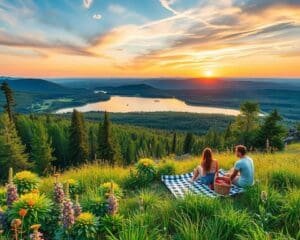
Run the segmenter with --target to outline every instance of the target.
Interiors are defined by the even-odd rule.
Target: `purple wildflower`
[[[11,168],[9,168],[9,177],[7,187],[7,206],[10,208],[14,202],[18,200],[19,196],[18,195],[17,187],[14,185],[13,180],[13,169]]]
[[[65,195],[62,184],[59,181],[58,183],[58,178],[59,174],[55,174],[54,177],[55,175],[54,191],[54,200],[56,203],[61,205],[63,203],[65,196]]]
[[[73,204],[69,197],[69,185],[67,182],[66,187],[66,196],[64,201],[63,202],[62,219],[63,224],[64,228],[69,229],[75,222],[75,218]]]

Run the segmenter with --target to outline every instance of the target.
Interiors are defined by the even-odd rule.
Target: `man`
[[[254,182],[254,166],[253,161],[250,157],[246,155],[247,151],[246,147],[242,145],[238,145],[235,149],[235,153],[236,155],[239,159],[235,164],[233,169],[228,175],[233,183],[234,184],[238,186],[243,187],[252,186]]]

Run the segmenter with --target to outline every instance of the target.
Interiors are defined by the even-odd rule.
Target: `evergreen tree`
[[[174,154],[176,154],[177,146],[177,136],[175,131],[173,134],[172,145],[171,153],[172,152]]]
[[[257,137],[257,141],[256,146],[261,149],[265,149],[268,141],[270,148],[274,149],[283,150],[284,146],[284,138],[286,135],[286,131],[284,127],[280,122],[282,121],[282,117],[279,114],[277,110],[273,110],[265,119],[264,122],[258,132]]]
[[[104,114],[104,118],[103,123],[99,125],[98,144],[98,156],[101,160],[108,161],[109,164],[113,166],[119,160],[120,156],[119,148],[118,144],[114,138],[112,133],[111,124],[109,120],[108,114],[106,111]]]
[[[14,101],[13,94],[13,93],[7,82],[3,82],[1,85],[1,89],[3,92],[5,96],[6,100],[6,106],[5,104],[4,108],[7,113],[9,117],[10,121],[13,121],[13,107],[15,103]]]
[[[88,141],[87,136],[84,119],[82,113],[81,113],[74,109],[72,115],[71,125],[70,130],[70,149],[69,147],[70,153],[70,164],[76,166],[87,162],[89,150],[88,152]]]
[[[96,144],[94,132],[92,127],[90,127],[89,130],[88,141],[89,139],[89,157],[91,161],[92,159],[92,161],[96,159]]]
[[[188,132],[190,133],[187,133],[184,141],[183,152],[184,154],[191,153],[192,148],[193,144],[193,138],[194,138],[192,133]]]
[[[30,168],[31,166],[28,161],[28,157],[25,151],[25,146],[21,144],[21,140],[18,136],[14,123],[10,121],[9,117],[7,113],[0,115],[0,155],[1,177],[2,180],[7,179],[8,168],[12,167],[16,172],[18,171]]]
[[[31,144],[31,161],[34,163],[35,171],[41,175],[44,175],[50,172],[51,168],[51,164],[52,162],[55,158],[52,156],[53,150],[51,146],[52,142],[46,130],[44,125],[40,122],[38,121],[35,125],[33,129],[33,136]]]
[[[135,151],[136,151],[134,144],[135,143],[131,140],[129,140],[128,143],[126,153],[125,161],[125,165],[130,165],[130,164],[135,162],[136,160],[136,155]]]
[[[237,138],[236,142],[240,144],[243,144],[250,148],[252,146],[258,126],[259,114],[260,111],[259,104],[255,102],[245,101],[247,102],[242,103],[240,107],[240,114],[237,118],[235,123],[233,125],[234,130],[236,138]]]

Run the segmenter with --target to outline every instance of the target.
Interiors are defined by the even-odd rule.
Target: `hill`
[[[66,87],[52,82],[41,79],[15,79],[2,77],[0,80],[0,84],[5,81],[7,82],[12,89],[14,93],[15,101],[17,103],[16,107],[16,111],[21,113],[42,112],[51,112],[57,109],[70,106],[77,106],[82,105],[90,101],[94,101],[106,100],[110,98],[106,94],[100,93],[95,94],[93,91],[85,89],[78,89]],[[0,91],[0,105],[4,105],[5,101],[4,95]]]
[[[79,194],[79,202],[84,213],[79,219],[75,220],[75,225],[69,229],[69,233],[79,234],[80,228],[77,223],[84,217],[85,221],[80,222],[83,229],[88,229],[95,226],[95,231],[89,232],[94,239],[122,239],[126,240],[137,239],[164,239],[168,240],[179,239],[203,240],[208,239],[255,239],[259,240],[274,239],[298,239],[300,226],[300,178],[299,145],[292,145],[284,152],[272,154],[254,153],[250,154],[254,161],[256,171],[255,176],[256,184],[238,197],[232,198],[222,198],[212,199],[200,196],[190,195],[183,199],[175,199],[159,179],[161,174],[177,174],[189,172],[199,164],[199,157],[189,157],[184,160],[175,160],[172,156],[158,163],[154,163],[150,159],[142,161],[147,163],[139,170],[135,170],[135,165],[127,168],[119,167],[112,167],[96,164],[83,166],[79,169],[72,169],[64,173],[58,178],[59,182],[70,184],[71,198],[74,202],[75,194]],[[49,238],[55,234],[59,234],[60,226],[54,223],[58,218],[53,213],[49,219],[39,218],[42,232]],[[105,195],[109,189],[112,180],[114,184],[115,195],[119,202],[113,209],[118,211],[117,215],[105,215],[107,199]],[[54,177],[42,178],[39,190],[41,194],[45,194],[47,199],[53,199]],[[232,153],[221,153],[214,156],[219,162],[221,167],[227,169],[231,167],[236,159]],[[154,170],[153,175],[147,175],[147,181],[140,175],[133,175],[140,171],[149,172],[150,168]],[[40,202],[48,206],[45,198],[37,198]],[[1,202],[6,202],[2,195]],[[47,214],[46,211],[39,214]],[[40,209],[44,206],[39,204]]]

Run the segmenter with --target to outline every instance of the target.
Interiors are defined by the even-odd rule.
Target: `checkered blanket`
[[[176,198],[181,198],[188,194],[197,194],[202,195],[213,198],[223,196],[215,192],[209,188],[210,187],[206,185],[202,183],[201,184],[201,180],[198,180],[192,183],[190,181],[193,175],[193,172],[189,173],[180,175],[165,175],[161,177],[161,180],[167,187]],[[233,196],[240,193],[244,191],[244,189],[236,186],[232,185],[229,195],[229,196]],[[219,172],[219,176],[224,176],[225,172],[224,170],[220,169]]]

